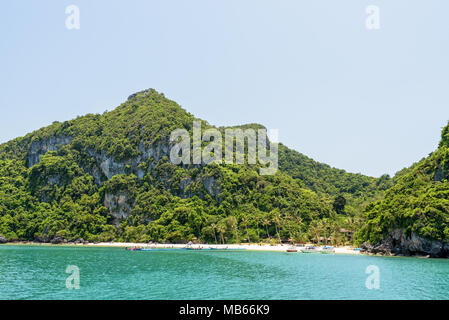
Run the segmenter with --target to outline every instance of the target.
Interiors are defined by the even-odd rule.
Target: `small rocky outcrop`
[[[383,241],[374,245],[365,243],[361,246],[362,252],[373,254],[392,255],[415,256],[429,256],[433,258],[449,257],[449,243],[445,243],[441,241],[426,239],[417,235],[418,234],[413,233],[409,236],[406,235],[402,229],[393,229]]]
[[[71,143],[72,139],[71,137],[63,136],[52,136],[50,138],[32,142],[30,149],[27,156],[27,167],[31,167],[40,162],[40,157],[49,151],[56,151],[62,146],[67,145]]]
[[[0,244],[2,244],[7,243],[7,239],[1,235],[0,236]]]
[[[202,180],[203,185],[206,190],[212,197],[217,198],[218,196],[221,192],[221,187],[219,182],[214,176],[210,176],[208,177],[204,177]]]
[[[64,239],[58,236],[55,236],[50,242],[50,243],[55,244],[60,244],[68,242]]]
[[[106,193],[104,199],[104,203],[105,207],[109,208],[110,213],[114,218],[115,225],[119,223],[120,219],[128,217],[131,211],[131,207],[128,202],[129,202],[128,193],[121,192],[116,194]]]
[[[44,243],[48,243],[50,242],[50,238],[45,234],[44,235],[40,235],[35,237],[35,241],[37,242]]]
[[[445,171],[442,165],[440,164],[437,169],[435,173],[434,180],[437,181],[441,181],[449,176],[449,173]]]
[[[154,89],[150,88],[149,89],[143,90],[130,95],[128,98],[128,100],[131,100],[139,95],[142,95],[143,97],[151,94],[151,92],[155,91]]]

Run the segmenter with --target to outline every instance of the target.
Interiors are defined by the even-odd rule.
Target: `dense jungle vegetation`
[[[174,129],[185,128],[191,135],[193,121],[199,120],[162,94],[152,89],[134,94],[114,110],[100,114],[88,114],[66,122],[57,122],[22,137],[0,145],[0,234],[10,241],[21,240],[49,242],[78,241],[178,242],[199,241],[213,243],[308,241],[337,244],[352,243],[347,231],[358,231],[357,241],[376,241],[393,226],[401,225],[431,237],[447,237],[449,230],[446,226],[448,209],[448,190],[447,185],[449,133],[446,126],[440,148],[431,157],[391,178],[387,175],[376,178],[346,172],[315,161],[283,145],[279,144],[279,169],[275,175],[259,175],[260,165],[215,164],[211,165],[174,165],[168,160],[170,134]],[[255,123],[238,128],[264,128]],[[214,127],[202,120],[203,130]],[[438,171],[438,182],[433,178]]]

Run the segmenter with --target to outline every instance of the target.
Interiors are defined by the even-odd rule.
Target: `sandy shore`
[[[196,248],[211,249],[209,248],[224,249],[244,250],[259,251],[264,251],[285,252],[289,248],[293,246],[285,244],[274,245],[264,244],[198,244],[194,244],[190,247]],[[87,244],[86,246],[95,246],[118,247],[132,247],[155,248],[184,248],[187,246],[184,244],[149,244],[129,243],[125,243],[110,242],[106,243]],[[348,246],[343,247],[334,247],[334,253],[339,254],[360,254],[360,251],[356,250]],[[304,246],[300,246],[296,246],[298,251],[305,247]],[[321,246],[316,248],[322,248]]]
[[[53,246],[65,246],[88,247],[115,247],[120,248],[135,247],[148,248],[171,249],[169,248],[178,249],[185,248],[186,244],[156,244],[136,243],[114,242],[91,243],[77,244],[73,243],[57,244],[30,242],[15,242],[6,244],[11,245],[30,245]],[[292,246],[285,244],[274,245],[264,244],[224,244],[226,245],[218,244],[194,244],[190,247],[195,248],[211,249],[209,248],[222,249],[244,250],[257,251],[261,251],[284,252]],[[353,250],[352,247],[347,246],[343,247],[334,247],[334,254],[360,254],[360,250]],[[299,246],[296,247],[299,253],[304,246]],[[321,246],[316,248],[322,248]]]

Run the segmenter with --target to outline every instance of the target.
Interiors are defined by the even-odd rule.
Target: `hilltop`
[[[172,130],[183,128],[191,134],[193,121],[200,121],[204,130],[215,127],[203,120],[197,118],[154,89],[149,89],[134,94],[114,110],[100,114],[88,114],[69,121],[57,122],[21,137],[0,145],[0,234],[10,241],[19,240],[50,242],[56,243],[70,241],[186,242],[194,240],[207,242],[276,241],[287,239],[302,241],[329,239],[335,244],[349,241],[339,230],[343,228],[351,230],[358,229],[361,225],[363,208],[369,200],[381,198],[385,189],[392,185],[392,180],[386,176],[380,179],[349,173],[317,162],[280,144],[279,149],[279,169],[275,175],[267,176],[259,174],[260,165],[213,164],[209,165],[174,165],[169,161],[170,150],[173,144],[169,139]],[[264,128],[258,124],[248,124],[239,128]]]
[[[384,198],[367,206],[366,211],[366,224],[358,233],[358,243],[364,243],[367,251],[377,253],[411,255],[429,255],[433,257],[449,257],[449,251],[449,124],[442,131],[441,141],[437,150],[424,159],[397,174],[395,178],[396,182],[394,186],[386,191]]]

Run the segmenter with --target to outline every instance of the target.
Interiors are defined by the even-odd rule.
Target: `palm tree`
[[[274,222],[276,231],[277,233],[279,242],[281,242],[280,231],[280,226],[279,226],[281,222],[281,216],[280,212],[276,209],[275,208],[276,212],[273,215],[272,221]]]
[[[234,231],[234,239],[237,243],[238,237],[237,233],[238,231],[238,226],[237,219],[234,217],[236,216],[227,216],[229,217],[225,218],[224,222],[227,228],[225,229],[229,230]]]
[[[250,239],[248,231],[248,223],[249,221],[247,217],[243,217],[245,218],[242,218],[242,224],[245,226],[247,238],[248,243],[250,243]]]
[[[337,231],[333,231],[332,236],[332,241],[333,245],[340,245],[342,242],[342,235],[341,233]]]
[[[211,227],[212,228],[214,235],[216,245],[217,243],[217,239],[216,234],[217,224],[213,223],[212,222]]]
[[[267,237],[270,238],[269,232],[268,229],[268,225],[270,225],[271,221],[269,218],[265,217],[266,218],[263,218],[262,224],[266,227]]]
[[[284,215],[284,218],[282,222],[283,230],[286,230],[288,235],[289,239],[293,238],[293,234],[295,229],[295,222],[293,218],[295,218],[290,214],[288,213]],[[299,219],[295,219],[298,221],[299,221]],[[301,223],[296,223],[299,224]]]
[[[234,217],[232,217],[231,222],[231,227],[234,231],[234,238],[237,243],[238,241],[238,222],[236,218]]]
[[[319,243],[320,238],[321,234],[321,224],[317,221],[316,220],[312,222],[309,227],[309,232],[311,236],[311,238],[315,238],[317,243]]]
[[[254,218],[256,219],[257,233],[258,237],[258,241],[260,240],[260,236],[259,223],[262,222],[262,218],[258,215]]]
[[[224,238],[224,234],[226,231],[226,227],[222,224],[218,224],[216,228],[217,228],[217,230],[220,235],[222,242],[222,244],[225,244]]]

